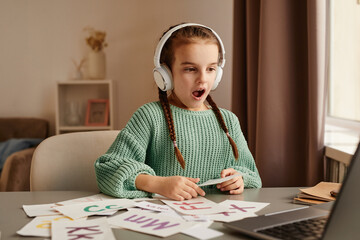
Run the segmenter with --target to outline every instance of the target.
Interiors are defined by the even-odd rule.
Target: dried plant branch
[[[82,67],[82,66],[84,63],[86,59],[84,58],[81,59],[78,65],[77,63],[72,57],[72,62],[73,62],[77,70],[80,71]]]
[[[86,27],[85,26],[84,31],[87,31],[89,33],[89,37],[86,38],[86,43],[90,46],[92,50],[96,51],[100,51],[104,48],[108,46],[109,45],[105,42],[106,32],[102,31],[95,30],[94,28],[90,27]]]

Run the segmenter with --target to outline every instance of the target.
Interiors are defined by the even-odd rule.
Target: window
[[[360,0],[329,0],[329,16],[328,21],[330,33],[329,38],[329,54],[330,58],[329,65],[329,87],[327,117],[327,124],[336,125],[350,129],[357,130],[360,134]]]

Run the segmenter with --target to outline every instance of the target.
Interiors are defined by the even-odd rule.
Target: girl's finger
[[[193,197],[194,197],[194,198],[198,196],[198,194],[195,189],[190,186],[185,186],[183,190],[184,191],[188,193]]]
[[[231,184],[221,188],[220,190],[223,191],[228,191],[237,189],[241,187],[242,183],[243,182],[237,181]]]
[[[237,181],[243,182],[243,180],[242,176],[238,176],[236,177],[235,177],[227,181],[217,185],[217,187],[218,189],[223,188],[231,184],[232,184]]]
[[[184,197],[183,198],[180,194],[179,196],[178,194],[177,199],[174,200],[180,201],[184,201],[185,200]]]
[[[185,178],[191,181],[191,182],[196,183],[200,181],[200,178],[191,178],[187,177]]]
[[[227,186],[232,184],[236,182],[237,180],[238,182],[238,177],[236,177],[234,178],[219,184],[218,183],[218,187],[217,185],[218,189],[227,187]]]
[[[191,194],[185,191],[183,191],[179,193],[180,196],[184,198],[184,200],[188,200],[193,198]]]
[[[235,195],[235,194],[239,194],[243,193],[244,189],[243,185],[242,187],[239,188],[234,190],[230,190],[229,193]]]
[[[192,182],[191,182],[187,185],[190,187],[195,191],[198,195],[205,196],[205,194],[204,190],[199,187],[199,186]]]
[[[221,178],[232,175],[238,174],[238,173],[235,169],[231,168],[227,168],[227,169],[222,170],[220,176],[221,174]]]

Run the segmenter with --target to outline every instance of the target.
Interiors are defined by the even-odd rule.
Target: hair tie
[[[176,141],[173,141],[174,148],[177,148],[177,145]]]

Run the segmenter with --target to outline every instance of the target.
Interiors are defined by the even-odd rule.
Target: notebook
[[[311,206],[304,209],[299,209],[288,212],[268,214],[227,223],[224,223],[224,226],[235,230],[244,235],[259,239],[314,239],[335,240],[360,239],[360,186],[360,143],[359,143],[351,162],[346,176],[343,182],[342,187],[336,200],[332,207],[328,203]],[[305,236],[298,235],[306,232],[309,227],[313,229]]]

